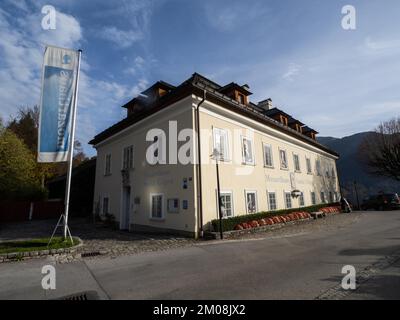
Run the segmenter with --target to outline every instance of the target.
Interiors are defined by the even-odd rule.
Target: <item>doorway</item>
[[[120,225],[120,229],[123,230],[129,230],[130,220],[130,207],[131,191],[131,187],[127,186],[128,187],[123,187],[122,209],[122,211]]]

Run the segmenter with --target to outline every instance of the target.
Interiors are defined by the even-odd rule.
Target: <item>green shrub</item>
[[[283,216],[293,212],[313,212],[317,211],[322,208],[335,205],[339,205],[336,203],[334,204],[322,204],[305,207],[279,210],[273,211],[268,211],[270,212],[265,211],[253,214],[243,215],[222,219],[222,227],[223,231],[229,231],[234,230],[234,228],[237,224],[245,222],[249,222],[255,220],[259,220],[265,218],[269,218],[275,216]],[[219,232],[219,218],[211,221],[214,231]]]

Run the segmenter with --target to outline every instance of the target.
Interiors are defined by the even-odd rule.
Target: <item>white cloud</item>
[[[258,19],[266,18],[265,16],[269,11],[264,2],[253,3],[250,5],[244,1],[231,1],[228,6],[224,3],[214,3],[205,5],[205,11],[206,19],[213,28],[223,32],[231,31],[242,27],[250,22],[254,22]]]
[[[39,103],[40,98],[41,72],[44,47],[46,43],[63,47],[78,48],[83,40],[83,30],[78,20],[74,17],[61,12],[57,12],[57,30],[41,30],[41,22],[40,9],[34,13],[28,13],[18,19],[0,8],[0,115],[6,122],[10,115],[15,115],[20,106],[32,106]],[[144,77],[132,86],[124,85],[114,81],[97,80],[89,76],[90,67],[84,55],[83,56],[79,89],[77,125],[76,138],[82,142],[86,152],[93,154],[92,150],[87,144],[99,131],[121,119],[123,115],[123,109],[119,110],[115,108],[145,89],[147,82]]]
[[[140,30],[123,30],[119,29],[114,26],[109,26],[103,28],[100,33],[100,36],[104,39],[108,40],[114,43],[121,48],[125,48],[129,47],[136,42],[143,39],[144,35],[143,34]]]
[[[116,6],[113,2],[110,2],[111,7],[107,7],[106,12],[108,18],[115,21],[119,21],[125,19],[129,23],[122,27],[115,24],[102,27],[100,32],[97,33],[97,36],[104,39],[112,42],[117,45],[117,47],[124,49],[131,47],[135,43],[148,38],[150,30],[150,23],[153,10],[153,1],[143,0],[137,1],[123,1]],[[106,13],[98,10],[95,15],[103,15]]]
[[[290,63],[288,69],[282,76],[282,78],[286,80],[293,81],[295,76],[299,74],[301,67],[300,65],[294,63]]]

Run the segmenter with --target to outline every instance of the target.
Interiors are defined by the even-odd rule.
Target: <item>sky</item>
[[[41,0],[0,0],[0,115],[5,122],[15,115],[19,107],[38,105],[40,100],[41,72],[45,44],[83,50],[81,74],[79,90],[76,138],[81,141],[87,155],[95,155],[95,150],[86,143],[98,133],[125,117],[127,111],[120,107],[156,81],[163,80],[177,85],[197,72],[223,85],[232,82],[249,85],[252,92],[251,101],[256,102],[271,97],[273,104],[317,130],[321,136],[341,137],[373,129],[381,122],[400,115],[400,0],[334,0],[330,1],[310,0],[283,0],[277,1],[253,0],[130,0],[111,1]],[[44,15],[41,11],[44,5],[52,5],[56,10],[56,30],[45,30],[40,26]],[[342,7],[351,4],[356,10],[356,30],[342,29]]]

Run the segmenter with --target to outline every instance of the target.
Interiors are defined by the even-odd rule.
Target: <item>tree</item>
[[[35,197],[39,193],[43,193],[40,187],[40,179],[37,173],[35,159],[32,153],[20,138],[19,139],[12,131],[2,128],[4,129],[0,129],[0,191],[1,199],[24,197],[30,198]]]
[[[376,128],[374,132],[365,139],[361,145],[359,154],[371,173],[376,175],[389,177],[400,182],[400,117],[398,117],[382,123]]]
[[[32,107],[34,108],[24,107],[19,108],[18,112],[16,117],[12,118],[8,124],[7,128],[16,134],[27,146],[34,154],[37,152],[38,129],[39,123],[39,108],[36,106]]]
[[[20,107],[17,113],[17,116],[12,118],[6,127],[13,132],[25,143],[36,159],[37,158],[38,140],[39,114],[39,108],[36,106],[32,107]],[[67,167],[66,163],[37,163],[37,169],[43,185],[44,185],[44,181],[53,177],[62,175],[66,173]],[[88,159],[84,153],[81,143],[77,140],[74,141],[74,153],[73,166],[76,166]]]

